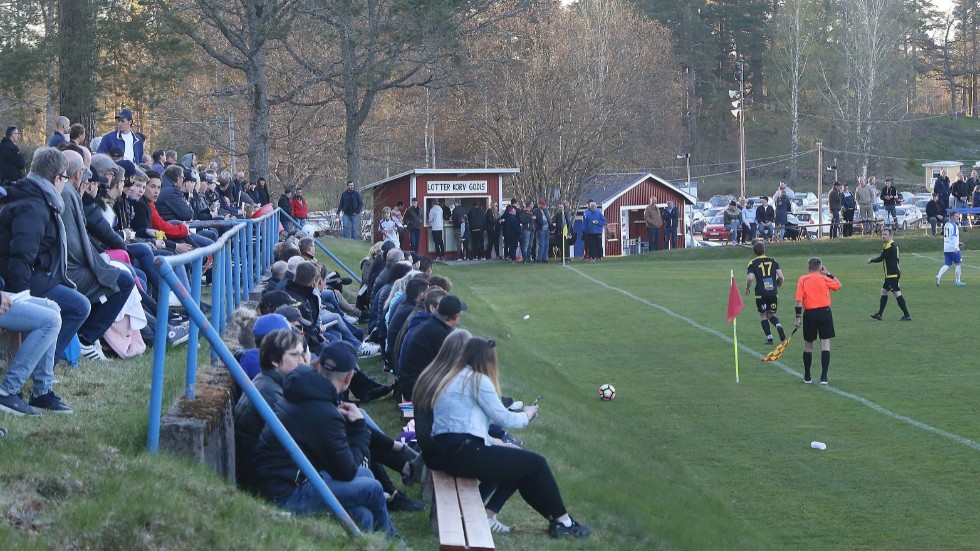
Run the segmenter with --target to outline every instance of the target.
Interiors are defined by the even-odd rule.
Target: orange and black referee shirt
[[[827,277],[820,273],[812,272],[799,278],[796,294],[796,301],[801,302],[805,310],[809,310],[828,307],[831,305],[830,291],[836,291],[840,289],[841,284],[838,280]]]

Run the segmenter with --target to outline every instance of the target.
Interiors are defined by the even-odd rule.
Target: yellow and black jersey
[[[763,255],[755,258],[748,263],[747,273],[755,275],[755,292],[756,298],[777,296],[777,272],[780,268],[778,263],[775,259]]]
[[[900,277],[899,257],[899,252],[898,247],[893,240],[890,240],[883,245],[882,253],[877,257],[871,260],[871,262],[882,262],[886,278],[896,278]]]

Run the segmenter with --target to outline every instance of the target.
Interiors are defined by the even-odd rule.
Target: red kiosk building
[[[364,186],[363,191],[371,190],[373,195],[373,220],[378,221],[382,219],[382,210],[385,206],[392,207],[401,199],[408,208],[411,198],[417,198],[419,207],[423,210],[424,227],[420,237],[419,251],[430,256],[434,251],[426,214],[433,205],[441,203],[451,210],[458,199],[462,208],[468,210],[474,206],[488,208],[493,203],[500,203],[503,196],[504,176],[521,172],[516,168],[457,169],[432,169],[421,168],[410,170]],[[447,219],[444,228],[444,239],[447,258],[457,256],[456,234],[451,221]],[[401,248],[408,249],[407,236],[405,236]],[[376,240],[380,234],[376,226],[373,231]]]

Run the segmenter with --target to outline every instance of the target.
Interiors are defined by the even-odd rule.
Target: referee
[[[881,321],[888,299],[889,291],[895,296],[897,303],[905,315],[899,321],[908,321],[912,320],[901,292],[899,282],[901,274],[899,264],[899,252],[898,247],[893,240],[893,230],[885,227],[882,231],[882,237],[884,244],[880,256],[868,259],[868,263],[883,263],[885,276],[881,291],[879,312],[871,314],[870,318]]]
[[[831,303],[830,291],[838,291],[841,287],[841,282],[824,267],[820,258],[812,257],[808,260],[808,273],[798,279],[795,308],[796,316],[795,327],[803,326],[804,350],[803,354],[804,372],[803,383],[812,384],[811,370],[813,343],[819,336],[821,349],[821,372],[820,385],[828,385],[827,376],[830,363],[830,339],[835,337],[834,325],[830,307]]]

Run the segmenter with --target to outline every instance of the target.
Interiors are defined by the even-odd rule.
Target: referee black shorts
[[[885,278],[882,287],[883,290],[891,292],[900,292],[899,277],[895,277],[893,278]]]
[[[803,314],[802,321],[803,336],[804,340],[811,342],[819,339],[830,339],[835,337],[835,333],[831,309],[827,307],[809,310],[805,310]]]

